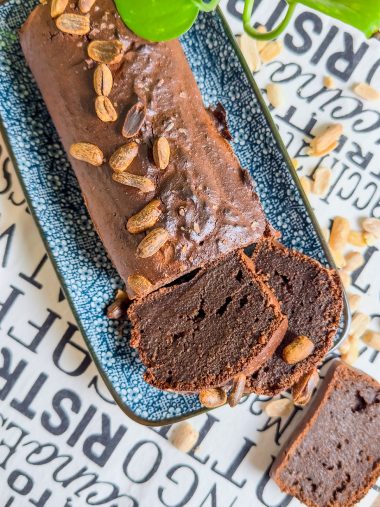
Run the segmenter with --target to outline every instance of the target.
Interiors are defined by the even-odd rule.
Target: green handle
[[[288,5],[288,9],[285,17],[278,27],[273,30],[269,32],[262,33],[258,31],[251,25],[251,21],[252,13],[254,5],[254,0],[246,0],[243,13],[243,25],[245,32],[249,34],[252,37],[258,40],[270,40],[276,38],[281,34],[288,24],[290,20],[296,6],[296,3],[292,3]]]

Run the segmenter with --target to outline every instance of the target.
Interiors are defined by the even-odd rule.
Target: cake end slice
[[[131,344],[138,349],[142,361],[147,368],[145,380],[159,389],[183,392],[198,392],[204,389],[225,385],[236,375],[242,372],[249,375],[259,368],[272,354],[282,339],[287,328],[287,319],[281,312],[279,304],[263,278],[255,273],[252,261],[241,250],[209,264],[184,281],[159,290],[133,303],[128,312],[133,326]]]

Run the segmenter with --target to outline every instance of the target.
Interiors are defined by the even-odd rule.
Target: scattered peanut
[[[202,405],[207,408],[216,408],[225,404],[227,400],[227,395],[225,391],[221,388],[213,388],[209,389],[202,390],[199,394],[199,400]]]
[[[315,194],[323,198],[327,193],[329,189],[331,184],[332,172],[329,168],[325,167],[320,167],[316,169],[313,175],[313,182],[311,190]]]
[[[284,360],[287,364],[295,364],[305,359],[313,353],[314,347],[314,343],[306,336],[300,335],[291,342],[283,349],[282,356]]]
[[[310,194],[311,190],[311,181],[308,177],[304,176],[299,177],[300,183],[304,191],[307,196]]]
[[[343,269],[339,273],[342,283],[345,289],[348,290],[352,282],[351,277],[349,273]]]
[[[323,85],[328,89],[332,89],[336,87],[334,79],[332,77],[327,75],[328,76],[324,76],[323,81]]]
[[[343,352],[342,351],[341,352],[342,346],[340,350],[341,354],[341,359],[350,365],[354,365],[359,356],[359,341],[351,336],[349,336],[345,343],[347,342],[347,345]]]
[[[345,271],[351,273],[353,272],[363,265],[365,261],[363,256],[362,254],[358,252],[353,251],[348,253],[345,256],[346,263],[344,267]]]
[[[309,144],[310,146],[309,155],[319,157],[327,154],[334,150],[338,146],[338,142],[343,132],[343,126],[340,124],[333,124],[328,127],[321,133],[311,140]]]
[[[377,351],[380,351],[380,333],[372,330],[366,330],[362,336],[362,340],[364,343]]]
[[[300,166],[300,164],[298,159],[292,158],[291,161],[294,168],[296,171]]]
[[[277,40],[275,41],[271,41],[267,42],[260,52],[260,57],[262,62],[265,64],[273,60],[278,57],[281,53],[283,49],[283,44],[281,41]]]
[[[371,246],[375,245],[378,241],[378,238],[374,235],[373,234],[368,232],[364,232],[363,234],[364,240],[367,246]]]
[[[353,92],[354,90],[355,94],[364,99],[370,101],[375,101],[380,99],[380,93],[374,88],[370,85],[364,82],[356,84],[353,88]]]
[[[274,108],[280,107],[283,103],[283,96],[281,86],[276,83],[269,83],[266,88],[267,96],[270,103]]]
[[[342,252],[334,250],[330,248],[330,251],[335,263],[337,268],[340,269],[344,268],[346,264],[346,260]]]
[[[119,289],[116,294],[115,301],[108,306],[107,311],[107,317],[110,319],[118,319],[124,315],[125,315],[129,300],[127,293]]]
[[[359,231],[352,231],[352,229],[349,233],[348,237],[348,241],[351,245],[359,247],[363,247],[367,246],[363,232]]]
[[[339,252],[341,252],[346,245],[348,240],[348,236],[350,231],[350,227],[349,223],[347,219],[343,217],[338,216],[334,219],[333,223],[330,236],[329,245],[332,250]]]
[[[280,398],[282,399],[271,400],[266,404],[264,409],[267,416],[272,418],[287,417],[292,412],[293,408],[293,404],[291,400],[287,398]]]
[[[291,390],[293,401],[296,406],[305,406],[309,402],[316,387],[319,381],[319,375],[316,367],[308,373],[302,376],[298,382],[294,384]]]
[[[350,335],[351,335],[353,339],[357,339],[361,337],[369,325],[371,321],[371,319],[367,314],[359,312],[355,313],[352,319],[350,331]]]
[[[237,41],[242,53],[251,72],[255,72],[261,69],[261,60],[256,40],[252,38],[244,32],[243,34],[237,37]]]
[[[179,450],[187,454],[196,444],[199,438],[199,433],[190,423],[186,422],[182,422],[181,424],[175,425],[169,437],[169,441]]]
[[[362,298],[360,295],[354,294],[349,294],[348,297],[349,306],[351,311],[351,313],[353,313],[357,311],[362,300]]]
[[[368,233],[373,235],[376,238],[380,238],[380,219],[378,218],[367,218],[363,221],[362,226],[363,230]]]
[[[240,373],[234,377],[232,387],[228,396],[228,403],[231,407],[235,407],[240,401],[244,393],[245,386],[246,384],[246,376],[244,373]]]

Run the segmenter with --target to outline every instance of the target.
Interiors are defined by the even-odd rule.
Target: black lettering
[[[120,425],[115,434],[111,437],[110,419],[108,415],[102,413],[102,432],[99,434],[90,435],[84,442],[83,449],[84,454],[93,462],[102,467],[106,464],[108,460],[123,437],[127,430],[126,426]],[[99,451],[95,451],[97,447]]]
[[[345,31],[343,34],[344,40],[344,50],[333,54],[328,58],[326,65],[330,73],[335,75],[345,82],[349,80],[352,74],[370,46],[366,43],[361,43],[357,51],[354,51],[353,44],[353,36]]]
[[[13,224],[7,228],[4,232],[0,234],[0,242],[4,237],[6,242],[2,261],[2,266],[4,269],[7,265],[7,263],[9,256],[11,245],[14,235],[16,225],[14,224]]]
[[[123,464],[123,470],[126,476],[133,482],[139,484],[149,481],[157,471],[159,467],[162,460],[162,452],[158,445],[154,441],[144,440],[143,441],[136,443],[129,452],[126,457]],[[137,463],[144,463],[144,472],[147,472],[141,477],[132,477],[131,472],[129,469],[129,466],[132,461],[134,457],[138,453]],[[146,447],[153,447],[155,451],[155,457],[151,457],[149,452],[147,453],[142,452],[142,457],[138,452]],[[152,464],[150,465],[148,464],[148,460],[152,460]]]
[[[36,277],[37,277],[48,258],[47,254],[45,253],[34,271],[31,276],[28,276],[21,272],[19,274],[20,278],[21,278],[29,283],[38,289],[41,289],[43,286],[40,282],[36,281]]]
[[[50,490],[45,490],[38,500],[30,499],[29,502],[36,507],[43,507],[46,505],[47,499],[48,501],[52,494],[52,491]]]
[[[8,297],[4,302],[0,302],[0,326],[7,314],[14,304],[19,295],[25,295],[25,293],[19,289],[11,285],[10,288],[11,286],[12,291]],[[1,330],[1,325],[0,328]]]
[[[96,407],[92,405],[90,405],[90,406],[87,410],[79,423],[69,438],[68,438],[67,443],[69,446],[74,447],[77,442],[90,422],[97,411]]]
[[[376,183],[372,182],[368,182],[364,187],[360,193],[358,198],[354,201],[353,205],[359,210],[363,210],[369,206],[370,202],[377,192],[378,187]],[[369,190],[372,188],[372,192]]]
[[[12,355],[9,349],[5,347],[1,349],[1,353],[3,357],[3,363],[0,369],[0,378],[6,381],[3,386],[0,390],[0,400],[5,400],[15,384],[27,365],[27,362],[23,360],[20,360],[15,367],[13,371],[11,371],[11,365]]]
[[[25,341],[18,337],[13,334],[14,328],[13,326],[9,328],[8,336],[32,352],[37,354],[37,349],[39,345],[46,335],[56,320],[62,318],[53,311],[49,309],[47,309],[48,314],[41,326],[29,320],[28,323],[33,328],[37,329],[37,333],[29,344],[25,343]]]
[[[223,477],[236,486],[242,488],[248,479],[244,479],[240,482],[236,481],[233,476],[244,459],[253,446],[256,446],[256,444],[245,437],[243,445],[225,472],[222,472],[216,469],[217,464],[218,466],[218,461],[214,462],[211,468],[214,472]]]
[[[81,402],[79,396],[73,391],[66,389],[62,389],[55,394],[52,401],[52,406],[59,419],[59,423],[53,424],[51,421],[53,416],[48,411],[44,411],[41,416],[41,424],[47,431],[54,435],[61,435],[69,428],[70,420],[67,412],[62,406],[66,399],[70,401],[70,411],[78,415],[81,407]]]
[[[6,442],[4,439],[0,440],[0,448],[6,448],[9,452],[5,456],[1,462],[0,460],[0,468],[6,469],[7,464],[9,460],[16,452],[18,448],[22,441],[29,433],[14,423],[10,422],[6,428],[6,432],[10,432],[13,438],[16,437],[12,444]],[[18,436],[14,435],[13,437],[13,432],[14,428],[18,432]],[[4,423],[5,425],[5,420]]]
[[[30,408],[30,406],[48,378],[47,374],[41,373],[37,378],[22,401],[17,400],[14,398],[11,402],[11,406],[22,414],[26,417],[32,420],[35,416],[36,412]]]
[[[160,500],[165,507],[183,507],[190,501],[194,494],[198,486],[199,479],[197,473],[190,466],[184,465],[179,464],[172,467],[168,472],[166,476],[173,484],[179,485],[178,478],[177,480],[178,475],[182,480],[184,476],[183,472],[190,472],[189,479],[192,481],[182,499],[175,503],[172,503],[173,499],[169,504],[164,499],[164,494],[165,488],[160,486],[158,489],[158,495]],[[181,494],[184,492],[185,487],[181,484],[178,489]]]
[[[264,497],[265,489],[269,482],[270,482],[270,478],[269,471],[271,467],[274,459],[272,455],[272,460],[270,466],[266,470],[259,482],[256,489],[256,493],[257,497],[260,501],[265,507],[287,507],[292,500],[292,496],[286,496],[280,503],[274,504],[270,503],[270,504],[265,501]]]
[[[8,484],[12,490],[23,496],[29,494],[33,487],[33,482],[30,476],[25,473],[21,471],[16,469],[17,470],[12,471],[7,480]]]
[[[312,12],[303,12],[295,18],[294,28],[301,39],[300,41],[296,42],[294,36],[289,34],[285,34],[284,41],[285,45],[293,52],[299,54],[303,54],[310,50],[312,46],[312,40],[309,34],[312,32],[316,34],[320,34],[322,30],[323,26],[321,18]]]
[[[206,417],[207,417],[206,421],[200,429],[199,432],[199,437],[197,442],[196,447],[200,447],[202,443],[206,437],[209,433],[214,424],[220,420],[213,415],[207,412]],[[190,457],[191,456],[199,462],[203,464],[207,463],[210,457],[209,455],[205,456],[203,459],[195,455],[195,449],[192,449],[189,453]]]
[[[78,329],[74,324],[68,323],[68,326],[62,338],[57,345],[53,352],[53,361],[56,367],[61,371],[71,376],[78,376],[85,372],[91,363],[91,358],[88,351],[73,341],[72,342],[72,338]],[[66,353],[66,346],[71,347],[82,354],[82,358],[80,363],[74,368],[69,370],[62,367],[60,361],[65,351]],[[70,358],[70,364],[74,363],[73,362],[73,357],[71,353]]]

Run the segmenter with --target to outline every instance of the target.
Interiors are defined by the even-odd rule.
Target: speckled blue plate
[[[35,83],[23,57],[17,35],[18,30],[38,0],[8,0],[0,6],[0,115],[4,132],[31,209],[35,216],[44,241],[93,358],[101,374],[119,406],[132,418],[144,424],[167,424],[198,413],[201,409],[196,396],[169,394],[151,387],[143,381],[143,367],[135,351],[129,347],[128,328],[122,333],[118,330],[119,324],[106,318],[104,309],[122,283],[108,258],[88,216],[78,185]],[[181,41],[207,106],[221,101],[227,111],[234,148],[243,166],[249,168],[255,180],[265,210],[273,225],[282,232],[284,242],[289,246],[297,248],[327,265],[332,263],[311,210],[306,200],[277,131],[221,13],[200,15],[197,22]],[[347,308],[339,339],[344,335],[349,319]]]

